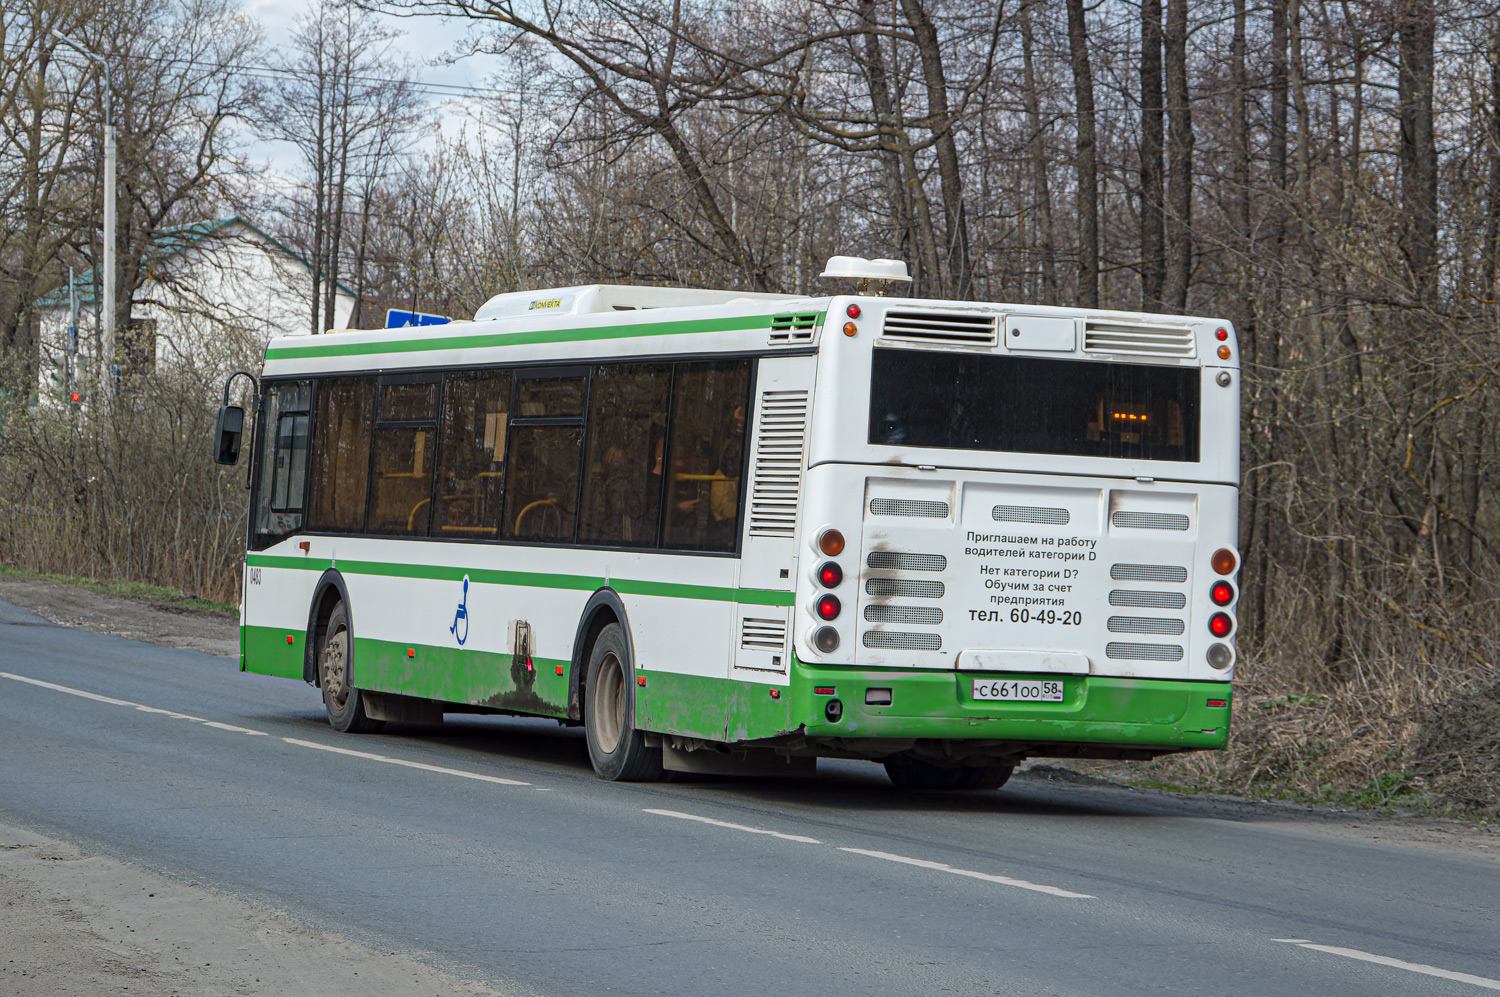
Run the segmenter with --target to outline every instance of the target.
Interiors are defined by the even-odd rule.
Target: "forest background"
[[[100,125],[109,102],[120,141],[119,321],[168,270],[153,253],[156,233],[212,217],[247,216],[314,264],[309,330],[325,326],[336,281],[359,295],[354,326],[376,324],[388,305],[463,316],[498,291],[603,281],[814,292],[823,260],[840,252],[908,260],[917,296],[1221,315],[1235,324],[1243,358],[1242,569],[1234,750],[1158,763],[1148,777],[1175,784],[1381,804],[1422,799],[1495,813],[1500,806],[1500,636],[1494,622],[1500,594],[1500,349],[1500,7],[1415,0],[1098,0],[449,0],[313,0],[283,45],[266,46],[261,25],[227,0],[15,0],[0,12],[0,559],[27,569],[163,584],[222,601],[235,598],[242,543],[243,477],[205,460],[214,392],[226,370],[255,364],[258,330],[216,326],[211,307],[200,314],[216,346],[184,368],[132,376],[106,418],[37,400],[37,300],[100,255]],[[451,17],[450,61],[487,53],[502,69],[482,87],[435,86],[395,47],[392,15]],[[57,38],[61,32],[110,65],[109,89],[96,65]],[[290,151],[267,164],[266,141]]]

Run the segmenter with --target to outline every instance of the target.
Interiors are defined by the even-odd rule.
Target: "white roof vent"
[[[849,256],[834,256],[828,259],[822,278],[860,280],[860,291],[865,292],[873,280],[877,287],[889,282],[909,283],[911,279],[905,262],[891,259],[867,259]]]

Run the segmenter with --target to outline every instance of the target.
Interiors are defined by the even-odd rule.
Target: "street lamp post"
[[[102,68],[105,83],[104,106],[104,134],[103,277],[103,316],[101,336],[101,356],[98,360],[99,389],[101,403],[113,394],[114,382],[116,314],[116,172],[117,154],[116,133],[112,115],[112,89],[109,64],[105,58],[90,51],[69,37],[54,31],[53,36]]]

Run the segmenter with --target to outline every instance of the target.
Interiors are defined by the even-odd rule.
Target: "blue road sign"
[[[398,328],[429,325],[446,324],[452,321],[447,317],[434,314],[388,308],[386,328]]]

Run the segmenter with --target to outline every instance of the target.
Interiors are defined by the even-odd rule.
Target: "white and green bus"
[[[303,680],[319,689],[337,731],[376,731],[387,721],[438,722],[445,713],[505,713],[583,725],[594,770],[605,779],[650,780],[664,771],[809,773],[819,756],[879,760],[899,787],[998,787],[1025,757],[1136,758],[1226,745],[1234,661],[1239,368],[1231,326],[1214,319],[855,294],[817,297],[598,285],[498,295],[466,323],[274,339],[266,351],[254,421],[251,509],[241,608],[241,670]],[[237,457],[234,411],[227,412],[218,460]]]

